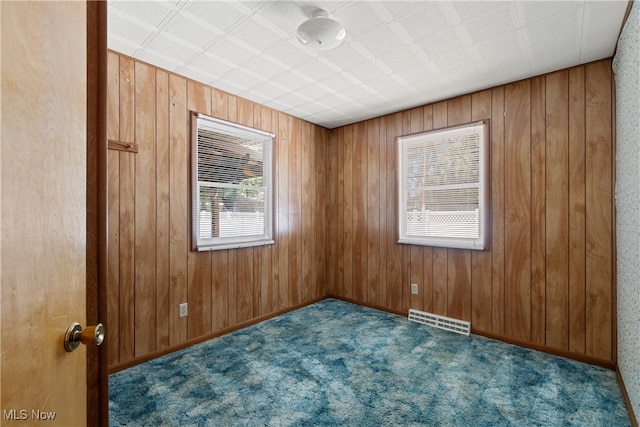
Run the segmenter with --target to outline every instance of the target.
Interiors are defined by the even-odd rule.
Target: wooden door
[[[44,419],[46,425],[86,425],[86,349],[82,346],[72,353],[66,353],[63,347],[63,336],[69,324],[76,321],[86,327],[86,206],[87,100],[86,33],[87,11],[85,2],[0,2],[1,77],[0,220],[1,229],[0,252],[1,313],[0,370],[0,425],[33,425]]]

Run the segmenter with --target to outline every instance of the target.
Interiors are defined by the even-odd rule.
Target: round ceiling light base
[[[297,38],[301,44],[310,48],[321,51],[333,49],[342,43],[346,36],[346,32],[343,26],[336,20],[329,18],[329,15],[323,10],[315,10],[311,18],[301,24],[298,28],[296,34]]]

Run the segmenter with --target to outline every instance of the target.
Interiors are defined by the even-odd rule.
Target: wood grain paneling
[[[129,153],[121,155],[134,159],[135,163],[135,285],[134,289],[136,301],[135,306],[135,355],[144,354],[156,350],[156,200],[156,119],[155,93],[156,89],[155,68],[136,62],[135,67],[135,107],[135,140],[138,145],[138,156]]]
[[[332,130],[329,139],[330,201],[329,248],[330,294],[401,313],[410,307],[471,321],[474,330],[535,346],[613,361],[613,276],[612,117],[611,62],[606,60],[443,101]],[[396,136],[484,119],[490,120],[490,242],[487,251],[474,251],[397,245],[396,190]],[[368,287],[365,294],[360,287],[363,239],[366,243]],[[410,283],[418,283],[420,295],[410,295]],[[366,142],[358,136],[365,125]],[[381,269],[372,273],[372,264],[378,263]],[[364,205],[366,218],[360,213]]]
[[[491,282],[491,251],[471,251],[471,258],[471,321],[479,330],[491,330],[491,310],[487,310],[487,307],[491,307],[491,299],[492,295]],[[491,92],[487,90],[473,94],[471,101],[472,113],[471,121],[475,121],[484,120],[491,117],[491,109],[492,105]],[[489,247],[491,247],[491,238],[489,233]],[[492,209],[489,206],[489,216]]]
[[[212,293],[211,265],[212,261],[211,252],[196,252],[188,251],[188,285],[187,294],[188,312],[187,323],[188,338],[195,338],[212,332],[212,319],[211,315]],[[188,80],[187,85],[187,110],[211,115],[211,88]],[[191,129],[190,122],[187,122],[187,129]],[[190,143],[190,139],[187,139],[187,147]],[[190,147],[187,153],[190,157]],[[192,119],[189,114],[188,120]]]
[[[134,275],[135,263],[135,160],[134,154],[122,153],[119,160],[119,317],[119,342],[120,348],[119,357],[122,362],[135,358],[135,279]],[[135,142],[135,86],[134,61],[126,58],[120,58],[120,69],[119,132],[121,140],[127,142]]]
[[[432,253],[432,274],[433,298],[433,313],[446,316],[448,315],[448,253],[447,249],[439,248],[433,248]],[[438,102],[432,106],[433,110],[432,115],[433,129],[443,128],[447,126],[448,118],[448,107],[447,102]],[[394,162],[392,170],[396,170],[396,165]],[[398,191],[394,187],[393,192]]]
[[[531,255],[530,251],[531,233],[531,221],[530,202],[531,198],[530,129],[530,81],[523,81],[505,86],[505,179],[504,183],[505,199],[505,222],[504,226],[505,244],[505,334],[509,337],[525,341],[530,340],[531,326]]]
[[[545,200],[546,208],[546,262],[546,342],[555,348],[568,349],[568,192],[568,75],[566,70],[546,76],[546,182]]]
[[[402,259],[402,248],[397,243],[398,233],[397,228],[397,216],[395,208],[397,190],[396,192],[397,179],[396,175],[397,147],[396,137],[402,133],[402,116],[400,112],[386,117],[386,139],[385,143],[386,159],[386,189],[387,199],[384,207],[386,219],[385,241],[386,267],[386,279],[384,285],[386,289],[384,306],[392,310],[400,311],[402,307]],[[341,176],[341,171],[337,171],[338,175]]]
[[[447,249],[447,316],[460,319],[471,319],[471,251],[454,249]],[[468,95],[455,98],[447,102],[447,126],[453,126],[471,122],[472,100],[472,96]]]
[[[612,133],[613,119],[612,112],[613,104],[611,63],[603,60],[585,68],[586,78],[585,87],[586,189],[586,300],[586,355],[607,359],[612,359],[614,342],[613,342],[614,309],[612,304],[614,287],[612,286],[614,265],[611,261],[613,257],[613,238],[614,234],[612,193],[613,177],[613,142]]]
[[[169,347],[170,318],[172,313],[170,299],[170,228],[170,164],[169,111],[170,107],[169,98],[169,74],[161,70],[156,70],[156,196],[156,331],[156,349],[161,350]]]
[[[505,193],[505,178],[504,173],[505,163],[504,148],[505,144],[504,135],[504,87],[492,89],[491,139],[491,222],[491,244],[490,248],[491,256],[492,297],[491,314],[492,318],[491,325],[491,331],[499,335],[504,335],[504,320],[505,298],[504,284],[505,264],[505,211],[504,207]],[[485,306],[480,310],[488,310]]]
[[[614,358],[613,257],[613,102],[611,61],[605,60],[329,130],[169,73],[140,64],[127,57],[109,53],[109,138],[140,143],[140,153],[109,152],[109,242],[110,250],[109,315],[110,365],[115,366],[207,336],[238,324],[330,295],[398,312],[413,308],[472,321],[473,330],[496,337],[611,362]],[[490,125],[490,244],[485,252],[397,245],[397,136],[488,118]],[[196,253],[189,252],[189,110],[196,110],[275,133],[275,246]],[[178,303],[189,302],[189,317],[178,318]],[[410,283],[418,283],[419,295],[410,294]]]
[[[546,256],[546,182],[546,115],[545,78],[539,77],[531,80],[531,216],[531,307],[531,342],[541,345],[545,344],[546,330],[546,297],[547,293],[546,286],[547,281]]]
[[[211,251],[211,278],[212,282],[211,305],[212,309],[211,318],[213,332],[229,327],[229,275],[228,271],[229,267],[229,250]],[[216,118],[227,120],[229,117],[229,97],[227,93],[212,88],[211,105],[211,115]]]
[[[571,213],[569,217],[569,251],[568,256],[569,278],[568,302],[569,310],[569,350],[578,353],[584,353],[586,333],[585,294],[586,275],[585,264],[586,249],[585,242],[585,222],[586,218],[585,201],[585,170],[586,166],[585,159],[585,68],[581,67],[569,70],[569,157],[568,161],[569,197],[569,203],[568,208]]]
[[[108,261],[107,324],[110,338],[108,348],[108,364],[112,365],[119,362],[119,330],[120,313],[119,304],[120,299],[119,284],[119,228],[119,186],[119,162],[120,154],[116,151],[108,151],[108,180],[107,184],[108,190],[108,214]],[[109,139],[119,139],[119,83],[120,77],[119,57],[109,52],[108,59],[107,107],[107,131]]]
[[[109,253],[108,316],[109,364],[112,370],[201,339],[229,327],[327,295],[328,221],[323,212],[328,206],[327,149],[328,131],[293,117],[115,53],[110,51],[108,58],[108,138],[138,144],[138,154],[111,150],[108,154]],[[207,252],[190,252],[189,164],[191,110],[275,133],[275,196],[276,245]],[[178,305],[188,302],[188,316],[180,319]]]

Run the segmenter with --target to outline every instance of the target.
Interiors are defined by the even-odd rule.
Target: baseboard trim
[[[638,423],[638,419],[637,419],[632,406],[620,370],[617,364],[615,370],[618,382],[620,386],[631,423],[632,427],[639,427]]]
[[[117,372],[191,346],[235,331],[264,321],[286,313],[329,298],[340,300],[350,303],[363,306],[401,316],[408,317],[408,311],[392,309],[378,305],[366,303],[350,298],[331,294],[325,297],[316,298],[266,315],[260,316],[214,332],[184,342],[177,345],[171,346],[109,367],[109,374]],[[471,333],[522,347],[555,355],[617,371],[616,363],[610,361],[585,355],[536,344],[478,330],[472,328]],[[629,398],[625,393],[626,402]],[[634,427],[638,427],[637,423]]]
[[[612,370],[616,369],[615,362],[578,353],[563,350],[543,345],[528,342],[482,331],[476,330],[472,328],[472,333],[476,335],[482,336],[526,348],[551,354],[557,356],[566,358]]]
[[[472,324],[471,333],[477,335],[534,350],[543,352],[593,365],[600,366],[612,370],[616,369],[615,363],[608,360],[602,359],[581,354],[557,349],[547,346],[535,344],[511,338],[474,329]],[[333,295],[329,295],[328,298],[332,298],[359,305],[403,316],[408,316],[408,311],[390,309],[386,307],[366,303],[345,297]]]
[[[120,363],[109,366],[108,373],[112,374],[134,366],[189,347],[203,342],[259,323],[281,315],[318,302],[326,299],[325,296],[294,305],[285,309],[257,317],[217,331],[212,333],[188,340],[182,343],[149,353],[139,357]]]
[[[396,310],[381,306],[367,303],[353,299],[341,296],[333,295],[330,294],[326,297],[347,302],[357,305],[363,306],[381,311],[387,312],[393,314],[399,315],[404,317],[408,316],[408,311]]]

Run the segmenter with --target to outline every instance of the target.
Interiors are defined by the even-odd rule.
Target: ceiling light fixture
[[[303,45],[316,50],[330,50],[340,45],[346,36],[346,32],[343,26],[337,21],[328,17],[328,13],[323,10],[315,10],[311,18],[301,24],[298,28],[296,34],[298,39]]]

